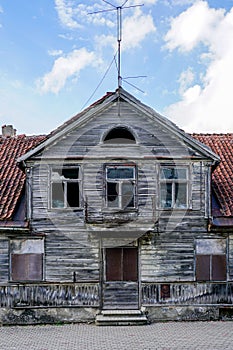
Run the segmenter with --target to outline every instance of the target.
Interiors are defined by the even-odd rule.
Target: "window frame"
[[[165,210],[186,210],[191,209],[191,172],[190,165],[188,164],[171,164],[168,163],[164,164],[160,164],[158,173],[159,183],[159,208]],[[167,168],[172,168],[176,170],[186,170],[186,178],[184,179],[180,178],[174,178],[170,179],[162,178],[162,170]],[[176,196],[175,191],[176,193],[176,184],[185,184],[186,186],[186,202],[185,206],[177,206],[177,201],[175,197]],[[171,206],[168,206],[162,205],[162,185],[164,184],[171,184],[172,186],[172,199]]]
[[[214,238],[210,239],[197,239],[195,245],[196,245],[195,250],[195,278],[197,282],[201,282],[205,281],[212,282],[223,282],[227,281],[227,241],[223,239]],[[215,278],[216,275],[221,275],[221,278]],[[202,269],[201,267],[204,265],[206,266]],[[219,270],[220,267],[225,270]],[[205,264],[209,264],[207,266]],[[217,269],[214,267],[218,267]]]
[[[138,184],[137,177],[137,168],[135,164],[117,164],[113,163],[115,164],[105,164],[104,169],[105,178],[104,195],[104,203],[105,209],[115,211],[115,210],[122,211],[133,211],[137,209],[137,182]],[[111,168],[119,168],[117,169],[124,168],[132,168],[134,176],[133,179],[129,178],[122,179],[118,178],[112,179],[108,179],[107,174],[107,170]],[[129,207],[129,206],[124,207],[123,203],[122,202],[122,194],[123,184],[129,182],[133,182],[133,202],[134,200],[133,206]],[[119,205],[117,206],[109,206],[108,193],[108,183],[112,183],[119,184],[119,190],[120,194],[118,195],[119,201]]]
[[[82,197],[82,170],[80,165],[76,165],[76,164],[72,165],[66,164],[62,166],[56,165],[51,165],[50,168],[49,192],[49,209],[54,210],[68,210],[66,209],[78,210],[83,208]],[[78,184],[79,196],[78,200],[79,204],[79,206],[77,206],[71,207],[68,202],[67,189],[67,184],[69,183],[76,183]],[[61,184],[64,186],[63,196],[63,200],[64,206],[53,206],[53,185],[54,183]],[[77,169],[78,171],[78,178],[76,179],[69,178],[59,179],[53,179],[53,170],[57,170],[55,169],[59,170],[68,169],[66,170],[73,169]]]
[[[44,239],[28,238],[23,239],[13,239],[10,243],[10,250],[9,252],[10,256],[10,260],[9,281],[14,283],[17,282],[26,282],[31,283],[44,281],[44,258],[45,254],[44,249]],[[38,270],[34,270],[35,264],[40,264]],[[35,245],[31,243],[34,241]],[[19,265],[21,269],[18,269]],[[22,267],[24,268],[22,273]]]

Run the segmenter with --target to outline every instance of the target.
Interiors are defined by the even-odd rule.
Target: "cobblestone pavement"
[[[168,322],[166,323],[156,323],[146,326],[120,326],[116,327],[110,326],[99,326],[79,324],[64,325],[58,326],[53,325],[37,326],[6,326],[0,328],[0,349],[3,350],[68,350],[130,350],[146,350],[159,349],[163,350],[184,349],[218,350],[233,349],[233,322]]]

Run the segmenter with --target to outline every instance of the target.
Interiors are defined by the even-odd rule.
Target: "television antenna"
[[[88,14],[96,14],[100,13],[116,11],[117,13],[117,38],[118,48],[117,52],[118,60],[117,64],[118,78],[118,90],[122,85],[121,66],[121,51],[122,31],[122,10],[131,8],[140,7],[144,6],[144,4],[139,4],[126,6],[129,0],[125,0],[122,4],[123,5],[117,6],[113,5],[112,3],[106,0],[101,0],[105,3],[112,7],[111,8],[92,12]]]

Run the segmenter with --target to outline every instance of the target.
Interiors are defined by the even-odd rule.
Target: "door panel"
[[[106,281],[138,281],[138,255],[137,248],[107,248],[105,253],[106,259]]]
[[[139,301],[138,274],[138,249],[134,247],[124,247],[122,248],[109,248],[105,249],[105,276],[103,286],[103,309],[137,309],[139,305]]]
[[[126,281],[137,281],[138,279],[138,258],[137,249],[129,248],[124,248],[123,263],[123,280]]]
[[[122,264],[121,260],[122,254],[120,249],[116,248],[109,248],[111,249],[106,249],[106,280],[109,281],[118,281],[122,280]]]

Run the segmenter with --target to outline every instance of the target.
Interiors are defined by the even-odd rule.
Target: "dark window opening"
[[[135,144],[136,142],[134,135],[126,128],[122,127],[117,127],[109,131],[109,132],[104,139],[104,143],[113,143],[117,144],[118,143],[123,144],[121,143],[131,144]]]
[[[79,167],[70,167],[72,168],[66,167],[60,168],[54,167],[51,172],[51,208],[65,208],[69,207],[74,208],[79,208],[81,203],[80,202],[80,171]]]

